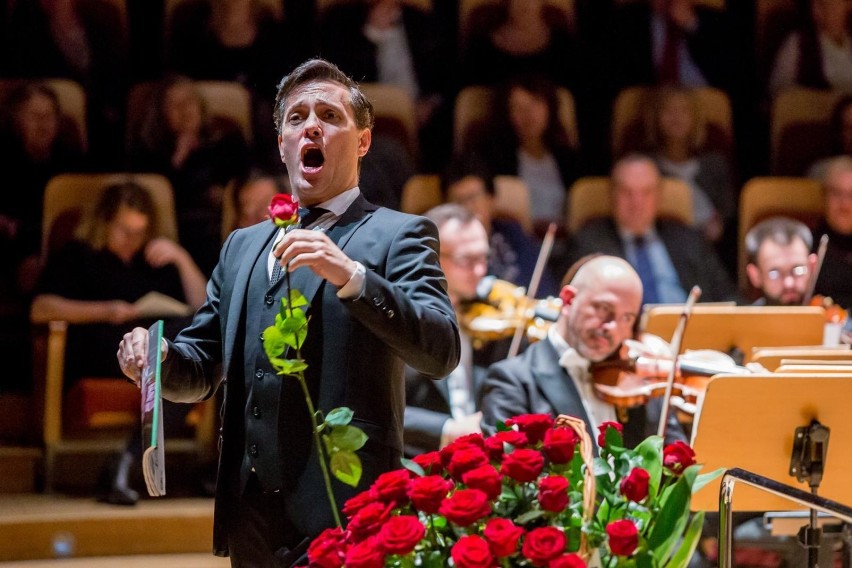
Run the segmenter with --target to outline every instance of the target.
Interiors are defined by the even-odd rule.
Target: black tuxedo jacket
[[[524,414],[549,414],[554,417],[563,414],[582,418],[593,441],[597,439],[597,432],[593,431],[580,394],[566,370],[559,365],[559,356],[549,340],[545,339],[533,344],[520,355],[497,363],[489,367],[482,390],[482,429],[488,436],[495,432],[498,421],[504,422],[509,418]],[[656,433],[662,410],[661,398],[650,400],[647,405],[629,410],[622,434],[627,447],[633,447],[647,437]],[[687,441],[683,429],[671,413],[667,424],[666,443],[678,440]]]
[[[359,197],[327,233],[350,258],[360,261],[367,269],[365,292],[355,300],[339,300],[336,289],[306,269],[298,287],[310,302],[308,335],[302,353],[307,363],[306,377],[315,406],[324,412],[344,405],[354,411],[353,424],[363,429],[370,439],[359,452],[364,468],[360,487],[353,489],[334,481],[337,504],[369,486],[380,473],[398,467],[402,449],[404,397],[403,366],[405,362],[428,376],[445,377],[459,361],[459,336],[455,315],[445,291],[446,283],[438,262],[438,242],[436,226],[426,219],[376,207]],[[208,297],[191,324],[170,343],[162,374],[164,396],[173,401],[192,402],[211,397],[222,383],[225,390],[221,449],[214,521],[214,552],[227,554],[226,522],[233,502],[240,497],[239,469],[246,453],[245,431],[251,417],[245,397],[257,371],[253,365],[263,356],[261,339],[249,333],[273,323],[250,321],[254,306],[269,303],[267,274],[252,278],[254,270],[263,270],[277,230],[270,221],[233,232],[225,242],[208,287]],[[311,538],[333,523],[311,435],[304,397],[294,394],[293,378],[272,376],[261,380],[281,380],[277,413],[278,435],[282,443],[278,455],[290,521],[302,532],[295,539]]]

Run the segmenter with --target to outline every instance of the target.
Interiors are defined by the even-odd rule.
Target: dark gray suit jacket
[[[365,294],[354,300],[339,300],[336,289],[309,271],[299,288],[310,302],[308,335],[302,353],[308,365],[306,376],[316,407],[324,412],[344,405],[354,411],[353,424],[363,429],[370,439],[359,452],[364,468],[361,484],[355,490],[334,481],[338,507],[350,496],[369,486],[380,473],[398,467],[402,449],[404,397],[403,367],[405,363],[432,377],[446,376],[459,361],[459,335],[455,316],[446,292],[446,283],[438,262],[438,237],[436,227],[426,219],[376,207],[359,197],[327,233],[349,257],[360,262],[367,268]],[[170,401],[191,402],[207,399],[224,383],[225,393],[221,450],[214,523],[214,550],[218,555],[227,553],[226,520],[241,488],[235,483],[245,451],[244,428],[247,414],[244,386],[249,380],[262,343],[246,337],[248,304],[263,303],[267,278],[251,279],[252,271],[269,252],[277,229],[269,222],[233,232],[225,242],[207,290],[208,297],[191,324],[169,344],[169,354],[163,365],[163,393]],[[303,397],[284,396],[288,387],[285,376],[278,411],[280,437],[287,445],[279,455],[290,520],[302,533],[296,537],[311,538],[333,523],[312,441]],[[263,330],[271,321],[258,327]]]

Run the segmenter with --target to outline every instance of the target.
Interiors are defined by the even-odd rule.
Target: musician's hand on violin
[[[451,418],[445,423],[442,434],[440,447],[442,448],[461,436],[476,433],[481,433],[480,425],[482,414],[481,412],[476,412],[459,419],[455,419]]]

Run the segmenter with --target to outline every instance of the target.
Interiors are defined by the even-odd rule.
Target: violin
[[[560,298],[528,299],[525,288],[492,276],[487,276],[480,281],[477,290],[477,298],[463,305],[458,317],[461,328],[472,340],[477,348],[487,342],[512,337],[519,326],[526,328],[526,336],[533,342],[545,337],[550,326],[558,317],[563,303]]]
[[[711,376],[718,374],[751,372],[746,367],[738,366],[729,355],[713,350],[699,350],[689,351],[675,358],[668,343],[654,334],[642,333],[637,340],[626,340],[615,357],[600,362],[592,363],[590,367],[596,397],[622,410],[645,404],[651,399],[665,395],[669,375],[674,367],[671,404],[683,412],[694,416],[697,401],[702,396]]]

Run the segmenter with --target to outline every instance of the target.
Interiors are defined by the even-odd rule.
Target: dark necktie
[[[648,244],[644,236],[636,236],[634,240],[636,267],[636,271],[639,276],[643,286],[643,304],[649,304],[658,303],[659,299],[657,294],[656,281],[648,252]]]
[[[328,210],[320,207],[311,207],[307,208],[300,208],[300,219],[299,228],[308,228],[313,224],[324,214],[328,212]],[[283,269],[280,262],[276,261],[273,266],[272,272],[270,278],[270,286],[274,285],[281,277],[283,273]]]

